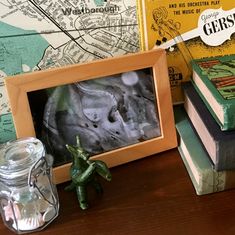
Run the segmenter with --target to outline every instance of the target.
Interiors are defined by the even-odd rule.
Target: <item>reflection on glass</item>
[[[161,135],[157,106],[151,69],[143,69],[110,76],[81,82],[64,86],[60,86],[46,91],[48,97],[43,108],[44,112],[42,120],[35,121],[37,126],[43,121],[42,128],[36,128],[38,137],[45,143],[48,152],[55,156],[55,167],[70,161],[70,157],[65,147],[65,144],[75,145],[76,135],[79,135],[83,148],[92,155],[101,153],[144,141]],[[30,101],[33,112],[37,113],[32,102]],[[33,100],[33,94],[29,94],[29,100]],[[32,115],[38,117],[41,115]]]

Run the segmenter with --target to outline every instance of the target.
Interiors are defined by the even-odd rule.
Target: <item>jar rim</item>
[[[42,142],[38,139],[34,137],[27,137],[25,138],[21,138],[13,141],[9,141],[4,144],[3,143],[0,147],[0,179],[13,179],[27,175],[28,175],[32,165],[41,158],[45,156],[45,150],[43,145]]]

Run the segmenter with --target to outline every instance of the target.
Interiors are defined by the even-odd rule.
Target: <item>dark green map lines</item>
[[[4,84],[4,78],[11,75],[63,66],[70,64],[85,62],[139,51],[139,34],[136,13],[136,0],[69,0],[1,0],[0,3],[0,143],[15,138],[15,132],[6,91]]]

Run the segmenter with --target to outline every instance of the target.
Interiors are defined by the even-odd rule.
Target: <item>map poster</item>
[[[139,52],[139,31],[137,22],[136,7],[136,0],[59,0],[1,0],[0,3],[0,143],[16,138],[15,131],[4,82],[4,77],[35,71],[64,66],[71,64],[80,63],[131,53]]]

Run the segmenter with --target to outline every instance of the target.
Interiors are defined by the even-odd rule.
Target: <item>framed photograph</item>
[[[54,156],[54,171],[55,183],[61,183],[70,180],[69,172],[71,161],[71,157],[65,147],[66,144],[75,145],[77,135],[79,137],[83,148],[90,154],[91,158],[105,161],[108,166],[112,167],[164,151],[176,147],[177,143],[173,115],[173,111],[165,51],[161,49],[155,50],[100,60],[92,62],[25,74],[6,78],[5,82],[11,107],[17,138],[32,136],[39,138],[44,144],[48,153]]]

